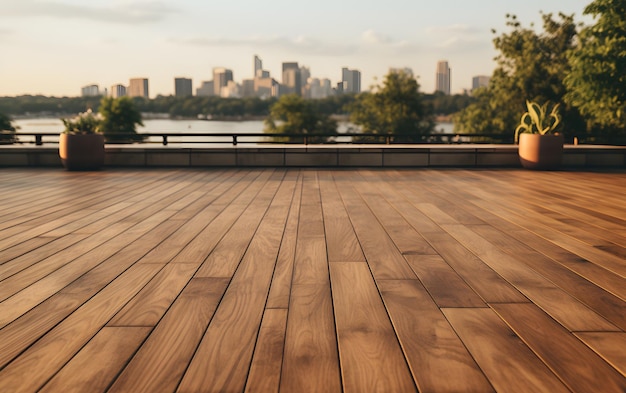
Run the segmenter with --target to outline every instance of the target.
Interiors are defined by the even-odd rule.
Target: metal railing
[[[226,144],[234,146],[242,144],[282,144],[305,145],[356,145],[379,144],[389,145],[398,144],[514,144],[513,134],[480,134],[462,133],[452,134],[434,133],[411,136],[382,134],[360,133],[320,134],[293,134],[289,133],[269,134],[260,132],[254,133],[174,133],[160,132],[158,133],[123,134],[105,135],[107,143],[121,144],[128,143],[151,144],[159,144],[166,146],[171,143],[196,144]],[[18,133],[14,134],[3,132],[0,136],[0,143],[29,144],[41,145],[58,143],[59,133]],[[573,136],[566,138],[565,143],[626,145],[626,136],[615,135],[611,136],[585,134],[581,136]],[[26,141],[21,137],[30,137]],[[13,135],[16,140],[10,140]]]

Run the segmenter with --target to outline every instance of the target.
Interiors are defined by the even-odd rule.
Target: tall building
[[[131,97],[140,97],[149,98],[148,79],[146,78],[134,78],[129,80],[129,85],[127,91],[127,95]]]
[[[81,90],[81,95],[84,97],[92,96],[96,96],[100,95],[99,86],[95,84],[94,85],[90,85],[82,87]]]
[[[351,70],[345,67],[342,70],[342,89],[343,93],[361,93],[361,75],[360,71],[356,70]]]
[[[125,86],[120,84],[116,84],[116,85],[111,86],[110,96],[114,98],[117,98],[121,97],[126,96],[127,92],[127,90]]]
[[[213,68],[213,77],[214,91],[214,95],[221,96],[221,91],[222,87],[226,87],[229,81],[233,81],[233,74],[232,70],[221,67]]]
[[[472,78],[472,90],[474,90],[481,87],[487,87],[489,83],[491,77],[487,76],[476,76]]]
[[[259,76],[258,74],[263,68],[262,61],[263,60],[259,58],[258,55],[255,55],[254,58],[254,70],[253,77]]]
[[[447,61],[443,60],[437,63],[436,81],[436,85],[435,91],[443,92],[446,95],[450,95],[451,91],[451,69],[450,69]]]
[[[175,96],[180,97],[186,97],[191,96],[193,95],[192,84],[192,80],[188,78],[182,78],[178,77],[180,78],[175,78]]]
[[[295,94],[302,95],[301,72],[297,62],[286,62],[282,64],[282,89],[281,94]]]
[[[213,81],[203,81],[200,87],[196,89],[196,95],[200,97],[213,96],[215,95],[214,89],[214,85]]]

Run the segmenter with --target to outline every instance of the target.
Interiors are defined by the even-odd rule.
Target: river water
[[[194,134],[229,133],[235,134],[258,133],[263,132],[264,122],[260,120],[244,121],[187,120],[155,119],[147,119],[143,120],[144,126],[137,128],[138,133],[190,133]],[[13,125],[19,127],[17,133],[48,133],[52,134],[61,133],[64,129],[62,121],[57,118],[34,118],[30,119],[20,119],[13,121]],[[449,123],[437,123],[436,128],[437,131],[448,134],[453,133],[453,124]],[[348,131],[350,123],[344,122],[340,122],[337,129],[340,133]],[[23,136],[19,139],[24,142],[30,142],[30,138],[34,140],[34,138]],[[171,143],[177,140],[170,138]]]

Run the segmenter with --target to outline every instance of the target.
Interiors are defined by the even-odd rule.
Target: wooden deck
[[[90,173],[71,173],[56,169],[1,169],[0,180],[0,392],[340,392],[626,392],[626,172],[531,172],[520,170],[404,170],[194,169],[112,170]]]

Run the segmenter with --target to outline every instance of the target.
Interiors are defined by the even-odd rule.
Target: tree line
[[[585,8],[584,13],[593,17],[594,24],[586,26],[576,22],[573,15],[557,14],[542,14],[543,28],[539,32],[532,26],[526,27],[513,15],[506,15],[507,31],[495,37],[493,43],[499,53],[495,59],[497,64],[488,86],[476,92],[474,102],[459,112],[454,118],[455,128],[458,132],[483,133],[505,133],[515,129],[524,110],[526,100],[559,104],[562,109],[563,121],[563,131],[566,136],[578,136],[593,135],[623,140],[626,134],[626,0],[595,0]]]

